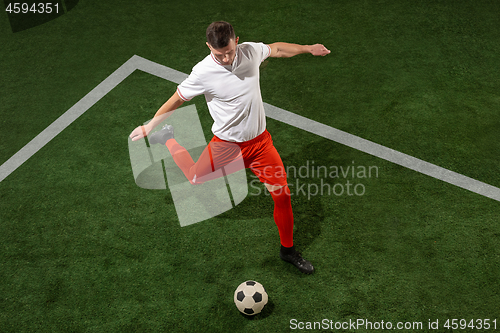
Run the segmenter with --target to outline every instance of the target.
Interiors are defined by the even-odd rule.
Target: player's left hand
[[[148,133],[147,130],[146,126],[138,126],[130,135],[130,139],[131,137],[132,141],[136,141],[143,138],[147,136]]]
[[[311,54],[315,56],[324,56],[330,53],[331,51],[327,49],[324,45],[320,44],[316,44],[311,46]]]

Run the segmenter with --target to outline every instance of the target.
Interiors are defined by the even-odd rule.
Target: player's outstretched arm
[[[309,53],[315,56],[325,56],[331,52],[322,44],[308,45],[290,44],[292,43],[277,42],[269,45],[271,48],[271,53],[270,57],[277,57],[275,58],[283,57],[287,58],[288,57],[292,57],[296,55],[305,53]]]
[[[147,136],[154,128],[164,120],[170,116],[174,110],[181,106],[184,102],[177,92],[175,92],[166,103],[164,103],[156,113],[153,119],[146,125],[140,126],[135,129],[130,135],[131,141],[136,141]]]

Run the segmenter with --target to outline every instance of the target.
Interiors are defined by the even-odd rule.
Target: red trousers
[[[279,231],[281,244],[286,247],[293,247],[293,214],[291,204],[291,195],[287,185],[286,172],[280,156],[273,144],[271,136],[266,129],[262,134],[251,140],[244,142],[230,142],[222,140],[214,136],[203,152],[197,162],[194,162],[188,151],[177,143],[175,139],[168,140],[166,144],[175,162],[180,168],[188,180],[193,184],[200,184],[221,175],[213,172],[225,166],[227,173],[237,172],[240,167],[250,168],[262,183],[282,187],[277,190],[270,192],[274,201],[274,219]]]

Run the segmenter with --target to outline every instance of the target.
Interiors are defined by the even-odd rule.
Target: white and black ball
[[[252,316],[260,313],[268,301],[268,297],[267,293],[264,288],[261,284],[255,281],[250,280],[244,282],[237,287],[234,294],[234,301],[239,311],[246,315]]]

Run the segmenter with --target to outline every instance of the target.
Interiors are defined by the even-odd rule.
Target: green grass
[[[363,318],[375,322],[422,321],[425,332],[429,321],[440,320],[440,330],[447,318],[498,320],[500,258],[498,217],[500,210],[498,202],[270,119],[267,126],[286,166],[300,167],[313,162],[318,166],[377,166],[378,178],[289,178],[290,183],[300,182],[307,188],[323,181],[332,186],[348,181],[365,186],[365,195],[294,196],[295,244],[316,267],[315,275],[306,276],[278,258],[279,236],[272,217],[273,203],[269,195],[250,195],[236,208],[204,222],[180,228],[170,192],[145,190],[135,186],[128,154],[127,136],[135,127],[150,118],[175,89],[176,84],[136,71],[49,143],[0,184],[0,332],[289,332],[292,317],[300,321],[332,320],[341,322]],[[135,54],[186,73],[208,53],[203,32],[211,21],[223,19],[232,22],[241,41],[322,43],[333,51],[324,59],[305,55],[289,59],[268,59],[261,67],[262,96],[266,102],[484,182],[500,187],[498,168],[500,113],[499,58],[500,4],[494,1],[405,1],[365,1],[235,1],[218,6],[200,1],[171,3],[123,1],[80,1],[75,8],[53,21],[13,34],[6,15],[0,15],[0,111],[0,164],[4,162]],[[239,314],[232,300],[234,289],[247,279],[256,279],[268,290],[270,300],[263,313],[251,320]],[[196,104],[206,138],[210,139],[211,120],[203,96],[190,102]]]

